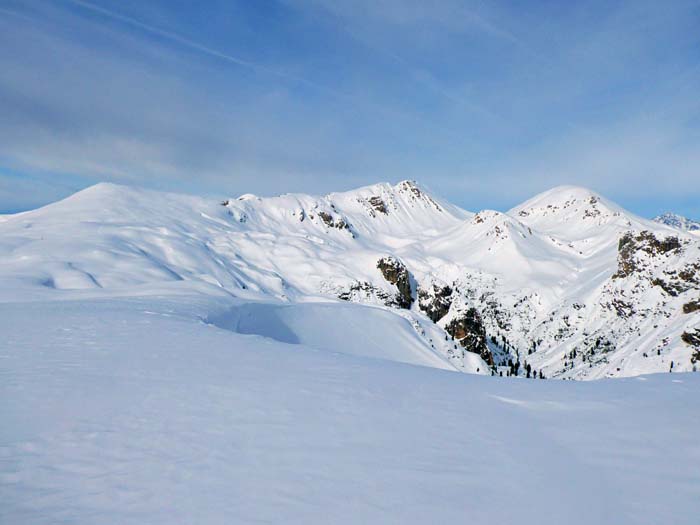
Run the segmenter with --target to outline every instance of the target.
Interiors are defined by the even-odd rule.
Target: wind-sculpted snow
[[[174,285],[144,290],[142,296],[79,298],[91,292],[52,293],[55,299],[0,303],[0,523],[31,525],[60,523],[81,524],[375,523],[572,524],[612,523],[622,525],[654,523],[696,524],[700,508],[700,418],[696,417],[700,385],[699,374],[672,374],[584,383],[481,377],[310,348],[301,340],[311,333],[297,323],[326,322],[329,309],[283,310],[276,312],[301,341],[287,344],[256,335],[244,335],[203,322],[216,316],[230,316],[231,296],[202,287],[186,296]]]
[[[209,285],[245,301],[326,304],[341,317],[352,310],[340,308],[344,301],[372,307],[362,310],[363,324],[372,325],[370,318],[395,319],[392,358],[413,363],[416,340],[422,352],[463,371],[506,375],[530,367],[540,376],[583,379],[693,370],[698,349],[685,334],[700,329],[700,315],[693,305],[700,301],[700,239],[689,233],[637,217],[589,190],[570,186],[552,189],[505,213],[494,211],[467,212],[431,194],[411,180],[394,185],[383,184],[322,196],[294,194],[263,198],[248,194],[219,201],[102,183],[42,209],[1,218],[0,225],[0,297],[56,297],[82,290],[95,296],[133,295],[162,283],[184,292],[199,285]],[[325,336],[324,347],[343,346],[347,337],[339,330],[336,343]],[[677,238],[677,247],[669,251],[649,250],[649,246],[666,246]],[[405,338],[398,326],[411,326],[412,336]],[[402,268],[389,271],[386,261],[398,261]],[[620,241],[628,237],[636,240],[623,246]]]
[[[243,334],[255,334],[289,344],[301,344],[311,348],[426,366],[454,370],[446,358],[436,350],[429,348],[408,320],[386,311],[353,304],[312,303],[285,304],[263,302],[259,303],[244,303],[207,318],[207,322],[224,329]]]

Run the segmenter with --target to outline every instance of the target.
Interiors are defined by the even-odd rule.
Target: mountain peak
[[[582,202],[587,201],[599,201],[604,200],[602,196],[596,192],[590,189],[584,187],[572,185],[560,185],[543,192],[533,197],[518,207],[525,207],[526,205],[530,207],[552,205],[552,206],[564,204],[568,202],[578,201]]]
[[[530,226],[559,235],[565,233],[573,233],[584,236],[591,234],[595,229],[607,224],[612,224],[617,229],[624,229],[641,220],[618,205],[608,200],[597,193],[587,188],[576,186],[558,186],[532,198],[510,210],[509,214]]]
[[[78,191],[68,198],[80,198],[100,196],[106,194],[114,193],[116,191],[127,189],[128,186],[107,182],[99,182]]]
[[[653,221],[662,224],[684,231],[695,233],[700,233],[700,221],[691,220],[681,215],[670,212],[667,212],[654,218]]]
[[[543,192],[527,200],[509,211],[511,215],[523,219],[532,216],[538,217],[555,215],[559,216],[577,214],[582,211],[584,217],[599,216],[603,208],[611,213],[624,211],[621,207],[609,201],[596,192],[584,187],[569,185],[562,185]]]
[[[75,211],[87,209],[98,209],[112,206],[121,201],[128,201],[135,194],[149,191],[141,188],[107,182],[100,182],[87,187],[57,202],[51,203],[40,209],[63,209]]]

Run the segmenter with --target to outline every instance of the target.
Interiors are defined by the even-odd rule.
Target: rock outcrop
[[[691,301],[683,305],[683,313],[688,314],[698,311],[700,311],[700,298],[699,300]]]
[[[642,264],[639,260],[638,256],[640,252],[653,256],[662,255],[672,251],[681,249],[681,244],[678,237],[672,236],[659,240],[652,232],[646,231],[641,231],[635,235],[633,232],[627,232],[620,239],[618,245],[618,271],[612,278],[623,278],[631,275],[639,270]]]
[[[684,331],[681,336],[681,340],[693,348],[693,352],[690,360],[692,365],[697,365],[700,361],[700,329],[696,329],[693,331]]]
[[[346,288],[338,292],[338,298],[345,301],[356,302],[375,302],[390,307],[401,307],[396,300],[397,295],[390,294],[366,281],[355,281]]]
[[[418,306],[432,321],[436,323],[446,315],[451,307],[452,301],[453,288],[448,285],[440,285],[433,283],[426,287],[420,287],[418,290]]]
[[[377,263],[377,267],[386,281],[396,286],[398,293],[398,304],[400,308],[410,309],[413,300],[410,275],[405,265],[393,256],[388,256],[380,259]]]
[[[323,211],[319,211],[318,215],[325,225],[331,228],[335,228],[341,230],[346,230],[352,233],[348,222],[344,218],[340,217],[335,217],[329,213]]]
[[[682,341],[691,346],[699,350],[700,350],[700,329],[696,329],[693,331],[684,331],[681,337]]]
[[[470,352],[478,354],[491,366],[494,364],[493,357],[487,345],[487,338],[485,328],[481,316],[476,308],[471,307],[455,317],[445,326],[445,330],[458,341],[463,348]]]
[[[372,196],[368,201],[371,207],[376,211],[385,215],[388,215],[388,210],[385,203],[380,196]]]

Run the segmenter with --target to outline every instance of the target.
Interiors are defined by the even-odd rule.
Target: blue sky
[[[250,193],[268,195],[292,191],[320,193],[384,181],[413,178],[452,201],[474,211],[484,208],[504,209],[559,183],[589,186],[644,216],[670,209],[697,218],[700,211],[700,1],[471,2],[467,1],[332,0],[222,1],[0,0],[0,210],[7,212],[35,207],[102,180],[217,196]]]

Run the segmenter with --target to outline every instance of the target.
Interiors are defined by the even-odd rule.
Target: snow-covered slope
[[[264,199],[248,195],[222,202],[102,183],[40,210],[0,217],[0,524],[346,523],[695,524],[700,512],[698,374],[668,374],[584,383],[473,376],[457,372],[581,379],[691,370],[700,357],[700,240],[689,234],[634,216],[586,190],[559,187],[510,212],[465,212],[429,194],[411,181],[322,196],[290,195]]]
[[[252,335],[241,335],[197,321],[204,316],[226,312],[227,294],[204,289],[200,295],[181,295],[164,287],[138,297],[30,301],[0,304],[0,523],[30,525],[65,523],[76,525],[281,523],[301,524],[412,523],[531,524],[652,523],[695,524],[700,510],[700,494],[697,401],[700,391],[700,374],[672,374],[584,383],[480,377],[319,350]]]
[[[204,286],[261,306],[246,307],[256,321],[236,325],[240,331],[307,343],[317,348],[479,373],[531,375],[581,379],[694,369],[700,356],[700,240],[692,235],[636,216],[587,189],[566,186],[550,190],[505,213],[495,211],[467,212],[430,194],[411,180],[394,185],[382,184],[324,196],[290,194],[266,199],[247,194],[221,202],[102,183],[42,209],[0,218],[0,298],[134,295],[164,284],[180,293]],[[358,334],[373,333],[371,342]]]
[[[423,339],[413,328],[408,320],[386,311],[354,304],[309,303],[284,304],[264,302],[246,302],[207,317],[206,321],[215,326],[238,333],[260,335],[288,344],[297,344],[321,350],[329,349],[334,352],[451,370],[456,370],[443,355],[434,349],[429,350]]]
[[[671,212],[667,212],[652,219],[656,222],[675,228],[700,235],[700,222],[685,217]]]
[[[566,377],[600,377],[604,375],[632,375],[641,372],[681,366],[682,370],[692,369],[698,358],[697,349],[681,340],[683,333],[693,333],[699,322],[691,310],[699,297],[698,277],[700,245],[691,237],[634,215],[589,190],[575,187],[561,187],[545,192],[510,211],[534,229],[550,233],[577,253],[576,272],[561,281],[563,286],[558,302],[552,303],[548,316],[530,336],[536,350],[530,359],[534,364],[547,363],[550,367],[558,360],[559,375]],[[634,259],[633,268],[628,268],[629,259]],[[667,279],[676,284],[664,286]]]

